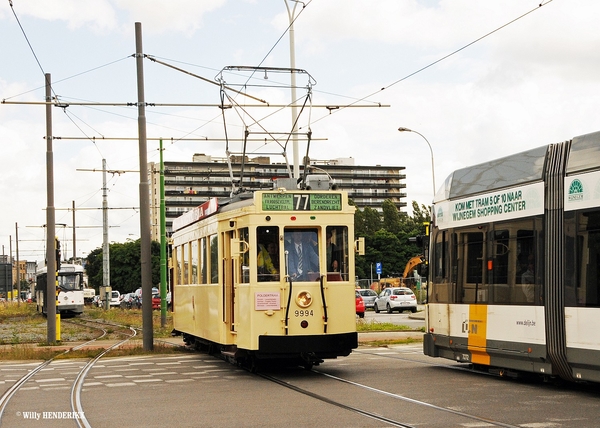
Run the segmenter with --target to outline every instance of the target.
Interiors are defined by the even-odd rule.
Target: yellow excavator
[[[415,267],[425,262],[425,259],[423,255],[418,255],[411,258],[406,265],[405,270],[404,270],[402,279],[405,280],[408,276],[413,271]]]

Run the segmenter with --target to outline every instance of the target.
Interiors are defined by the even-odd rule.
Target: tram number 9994
[[[295,317],[310,317],[314,315],[313,310],[295,310]]]

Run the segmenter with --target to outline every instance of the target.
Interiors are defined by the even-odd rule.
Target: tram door
[[[235,235],[234,231],[225,231],[222,236],[223,248],[222,256],[223,270],[223,321],[230,326],[230,331],[235,331],[235,319],[234,312],[235,292],[233,272],[234,272],[234,257],[232,257],[231,242]]]
[[[462,261],[459,289],[458,301],[464,303],[483,303],[487,302],[487,285],[485,280],[484,271],[485,260],[484,232],[468,232],[460,234],[461,243],[461,249],[459,256]]]

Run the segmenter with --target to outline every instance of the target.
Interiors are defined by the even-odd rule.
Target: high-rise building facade
[[[191,162],[164,162],[166,224],[167,237],[170,233],[173,219],[213,197],[226,198],[231,194],[233,180],[236,186],[251,190],[269,189],[273,187],[276,179],[286,178],[290,177],[290,169],[284,163],[271,163],[270,158],[265,156],[248,159],[243,164],[240,159],[231,159],[231,173],[227,159],[200,154],[195,154]],[[327,161],[311,160],[307,168],[312,172],[329,175],[339,189],[347,191],[349,197],[359,209],[369,207],[381,212],[383,201],[390,199],[400,212],[406,205],[404,166],[355,166],[353,158],[341,158]],[[148,169],[151,176],[150,187],[152,240],[160,241],[160,164],[151,162]],[[304,169],[301,165],[300,169],[301,175]]]

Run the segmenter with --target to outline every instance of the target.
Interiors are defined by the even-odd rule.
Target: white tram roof
[[[540,147],[457,170],[450,174],[435,195],[435,202],[467,196],[485,193],[491,190],[500,189],[539,181],[543,179],[546,155],[549,145]],[[566,170],[567,175],[600,169],[600,131],[575,137],[572,141]]]

